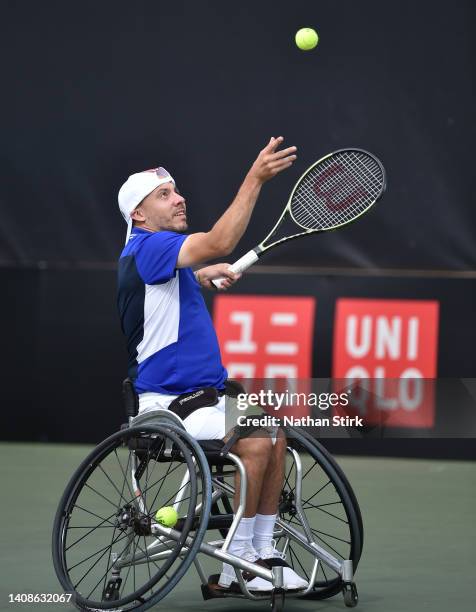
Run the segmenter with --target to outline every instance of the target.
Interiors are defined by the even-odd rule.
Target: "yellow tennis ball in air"
[[[155,517],[158,523],[166,527],[174,527],[178,520],[178,515],[176,511],[173,507],[167,506],[159,509],[156,513]]]
[[[312,50],[317,46],[319,38],[317,33],[314,29],[310,28],[302,28],[295,34],[295,41],[298,48],[304,51]]]

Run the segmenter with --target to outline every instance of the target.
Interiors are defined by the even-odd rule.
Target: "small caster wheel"
[[[355,583],[345,583],[342,590],[343,594],[344,600],[346,607],[355,607],[358,602],[358,595],[357,588]]]
[[[285,594],[285,590],[277,588],[273,590],[271,597],[271,612],[283,612],[284,608]]]
[[[113,601],[117,601],[119,598],[120,589],[122,581],[123,580],[119,577],[113,578],[109,580],[106,587],[103,592],[102,599],[103,602]]]

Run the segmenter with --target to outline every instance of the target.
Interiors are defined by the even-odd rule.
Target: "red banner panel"
[[[434,400],[433,385],[423,380],[436,378],[438,330],[438,302],[414,300],[379,300],[346,298],[337,300],[334,329],[333,378],[351,380],[372,379],[354,389],[352,408],[365,418],[367,424],[383,424],[396,427],[431,427],[434,423]]]
[[[284,378],[288,379],[309,378],[312,374],[312,345],[314,330],[315,299],[311,297],[251,296],[228,296],[220,295],[214,299],[214,324],[218,336],[223,362],[228,371],[230,378],[257,378],[261,379]]]

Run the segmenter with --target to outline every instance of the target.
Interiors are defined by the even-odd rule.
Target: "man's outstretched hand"
[[[249,171],[248,175],[262,183],[266,182],[280,172],[290,167],[296,159],[296,154],[297,148],[293,146],[278,151],[278,148],[285,139],[281,136],[277,138],[271,137],[270,141],[260,153]]]
[[[230,264],[226,263],[222,263],[210,266],[195,271],[195,276],[200,285],[204,288],[212,290],[216,290],[215,285],[210,281],[220,278],[224,279],[223,280],[219,291],[229,289],[241,276],[241,274],[236,274],[230,271]]]

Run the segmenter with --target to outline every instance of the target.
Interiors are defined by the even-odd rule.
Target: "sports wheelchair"
[[[195,440],[185,431],[182,420],[170,410],[157,410],[137,415],[137,399],[132,402],[126,401],[128,423],[97,446],[84,460],[73,475],[61,499],[54,522],[52,544],[54,567],[60,583],[78,609],[86,611],[114,611],[147,610],[164,598],[179,582],[193,563],[200,579],[203,598],[239,597],[270,602],[272,612],[281,612],[286,598],[322,600],[342,592],[346,606],[353,607],[359,602],[354,576],[361,554],[363,542],[363,526],[358,501],[344,473],[324,447],[307,433],[291,427],[283,427],[288,447],[284,482],[274,534],[276,546],[291,567],[309,582],[307,588],[297,591],[283,589],[283,566],[265,567],[230,554],[227,549],[245,509],[247,478],[243,463],[235,453],[225,451],[222,440]],[[232,564],[236,573],[235,587],[226,589],[218,585],[219,573],[206,576],[205,564],[213,564],[219,572],[223,561]],[[270,582],[270,592],[261,593],[248,590],[242,572],[249,572]],[[179,517],[174,527],[166,527],[155,519],[157,509],[172,505]],[[233,514],[234,477],[239,472],[239,506]]]

